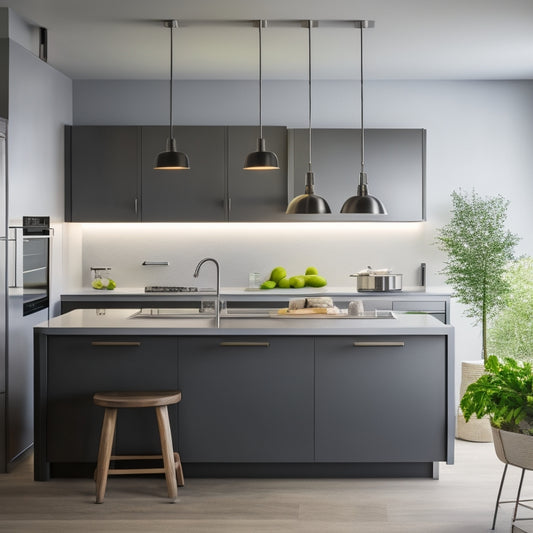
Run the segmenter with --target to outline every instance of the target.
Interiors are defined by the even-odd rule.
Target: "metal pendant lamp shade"
[[[158,154],[155,162],[154,169],[159,170],[182,170],[190,168],[189,159],[186,153],[177,151],[176,145],[176,141],[173,135],[173,29],[177,27],[177,20],[168,20],[164,22],[165,27],[170,28],[170,119],[169,136],[166,142],[166,150]]]
[[[257,151],[249,153],[246,158],[245,163],[243,168],[246,170],[270,170],[279,169],[279,163],[277,155],[273,152],[266,150],[265,138],[263,138],[262,117],[262,27],[266,25],[266,21],[260,20],[258,21],[259,33],[259,121],[260,135],[257,141]]]
[[[367,175],[364,168],[364,100],[363,88],[364,84],[363,75],[363,29],[369,27],[369,21],[363,20],[360,23],[360,106],[361,122],[361,169],[359,175],[359,181],[356,196],[351,197],[346,200],[341,209],[341,213],[364,214],[388,214],[382,202],[375,197],[368,194]]]
[[[295,197],[289,204],[286,210],[286,214],[330,214],[331,210],[326,200],[314,193],[314,174],[312,171],[312,149],[311,136],[312,128],[311,124],[312,118],[312,98],[311,87],[312,83],[311,68],[311,43],[311,35],[312,21],[309,21],[308,28],[308,95],[308,117],[309,131],[308,135],[309,145],[309,168],[306,174],[306,182],[304,194]]]

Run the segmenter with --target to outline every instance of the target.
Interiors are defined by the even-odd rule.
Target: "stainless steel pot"
[[[402,291],[402,274],[382,273],[378,273],[379,271],[374,272],[370,269],[367,271],[361,272],[357,274],[352,274],[351,277],[357,277],[357,292],[387,292]]]

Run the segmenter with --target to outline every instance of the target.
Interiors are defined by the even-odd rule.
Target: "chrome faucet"
[[[215,313],[216,327],[220,329],[220,267],[218,261],[212,258],[203,258],[197,265],[194,273],[194,277],[197,278],[201,267],[204,263],[209,261],[214,263],[216,267],[216,294]]]

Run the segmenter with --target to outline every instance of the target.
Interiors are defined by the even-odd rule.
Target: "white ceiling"
[[[365,79],[533,79],[533,0],[31,0],[0,0],[0,7],[9,7],[29,23],[48,28],[48,62],[73,79],[169,79],[169,30],[163,27],[163,19],[224,21],[279,20],[344,20],[367,19],[375,20],[375,28],[365,30]],[[258,29],[242,23],[237,25],[197,26],[184,27],[174,31],[175,79],[256,79],[258,74]],[[359,29],[313,29],[313,79],[356,79],[359,74]],[[263,31],[263,79],[307,79],[307,30],[296,27],[289,28],[269,27]]]

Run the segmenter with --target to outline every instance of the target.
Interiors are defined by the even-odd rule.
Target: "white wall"
[[[51,223],[55,230],[52,253],[51,308],[57,312],[59,297],[65,275],[63,265],[64,177],[64,125],[72,122],[72,81],[42,61],[15,41],[10,40],[8,149],[8,209],[10,225],[20,224],[23,215],[50,216]],[[81,269],[79,262],[73,266],[76,272]]]
[[[419,262],[428,262],[428,284],[439,287],[444,281],[439,274],[444,258],[434,245],[435,229],[449,220],[450,192],[461,187],[468,190],[475,188],[481,195],[501,193],[510,200],[509,227],[522,237],[518,252],[533,255],[533,215],[530,205],[533,189],[531,170],[533,166],[533,81],[384,82],[372,81],[365,84],[365,127],[427,128],[427,222],[398,224],[368,223],[338,224],[206,224],[82,225],[84,283],[89,284],[89,265],[108,265],[113,267],[113,276],[121,286],[142,285],[151,283],[192,284],[192,272],[197,261],[208,254],[221,261],[223,285],[245,285],[249,271],[267,272],[276,265],[286,265],[290,271],[300,271],[309,264],[315,264],[332,285],[350,285],[348,274],[371,264],[376,267],[387,266],[405,274],[405,285],[416,285]],[[74,86],[74,123],[79,124],[166,124],[168,111],[168,82],[121,82],[75,81]],[[255,124],[257,119],[257,84],[250,82],[188,82],[177,82],[175,92],[175,121],[180,124]],[[314,83],[313,122],[315,127],[359,127],[357,82],[321,82]],[[265,81],[263,115],[265,124],[285,124],[290,127],[306,127],[306,82]],[[457,329],[457,360],[476,359],[480,353],[479,329],[474,329],[461,313],[461,307],[453,304],[452,321]],[[157,270],[139,266],[143,259],[162,259],[171,261],[170,267]]]

